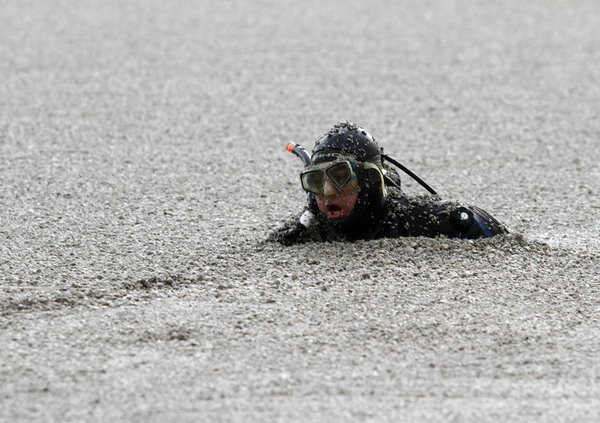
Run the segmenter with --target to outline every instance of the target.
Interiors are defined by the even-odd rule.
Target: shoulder
[[[451,237],[470,238],[490,237],[507,232],[506,228],[488,213],[477,206],[466,205],[453,201],[445,201],[436,196],[425,196],[401,195],[397,193],[389,196],[387,208],[389,216],[388,221],[394,221],[394,226],[404,228],[405,236],[424,236],[433,237],[443,235]]]

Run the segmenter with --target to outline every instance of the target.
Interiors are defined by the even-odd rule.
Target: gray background
[[[0,10],[0,421],[596,421],[600,420],[599,289],[600,8],[596,1],[372,1],[277,1],[1,1]],[[264,242],[270,231],[301,210],[305,197],[297,182],[302,163],[283,149],[290,139],[309,147],[330,125],[352,119],[370,131],[391,155],[412,168],[445,197],[484,207],[511,229],[511,236],[477,242],[418,238],[286,247]],[[407,191],[424,192],[406,178]]]

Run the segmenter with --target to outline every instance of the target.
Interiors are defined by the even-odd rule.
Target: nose
[[[326,196],[334,196],[338,195],[338,190],[334,184],[328,179],[330,178],[325,178],[323,185],[323,195]]]

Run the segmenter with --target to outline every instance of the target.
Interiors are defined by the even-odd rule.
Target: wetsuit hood
[[[341,156],[351,156],[357,161],[374,163],[381,169],[381,151],[375,139],[367,131],[355,124],[350,122],[342,122],[337,124],[332,128],[317,141],[313,149],[311,158],[312,164],[318,164],[323,162],[335,160]]]
[[[381,151],[375,139],[365,130],[354,123],[342,122],[332,128],[316,142],[312,152],[311,161],[313,165],[341,159],[353,160],[358,163],[357,177],[359,186],[358,199],[350,215],[346,219],[339,221],[330,221],[330,224],[351,238],[364,238],[371,232],[383,210],[385,201],[385,193],[384,182],[381,167]],[[376,166],[364,165],[370,162]]]

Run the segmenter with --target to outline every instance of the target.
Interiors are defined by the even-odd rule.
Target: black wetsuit
[[[274,232],[274,239],[284,244],[290,244],[314,241],[330,241],[387,238],[423,236],[428,237],[446,236],[453,238],[487,238],[500,234],[508,233],[507,229],[488,213],[478,207],[465,205],[454,202],[440,200],[436,197],[407,195],[396,189],[391,189],[382,206],[378,211],[351,228],[337,228],[318,210],[313,211],[315,219],[307,228],[296,220]]]
[[[480,208],[470,205],[464,205],[454,202],[444,201],[429,197],[403,196],[391,196],[387,199],[385,208],[381,216],[379,230],[374,232],[369,238],[413,236],[421,236],[430,237],[443,236],[472,239],[477,238],[487,238],[507,232],[506,228],[488,213]]]

